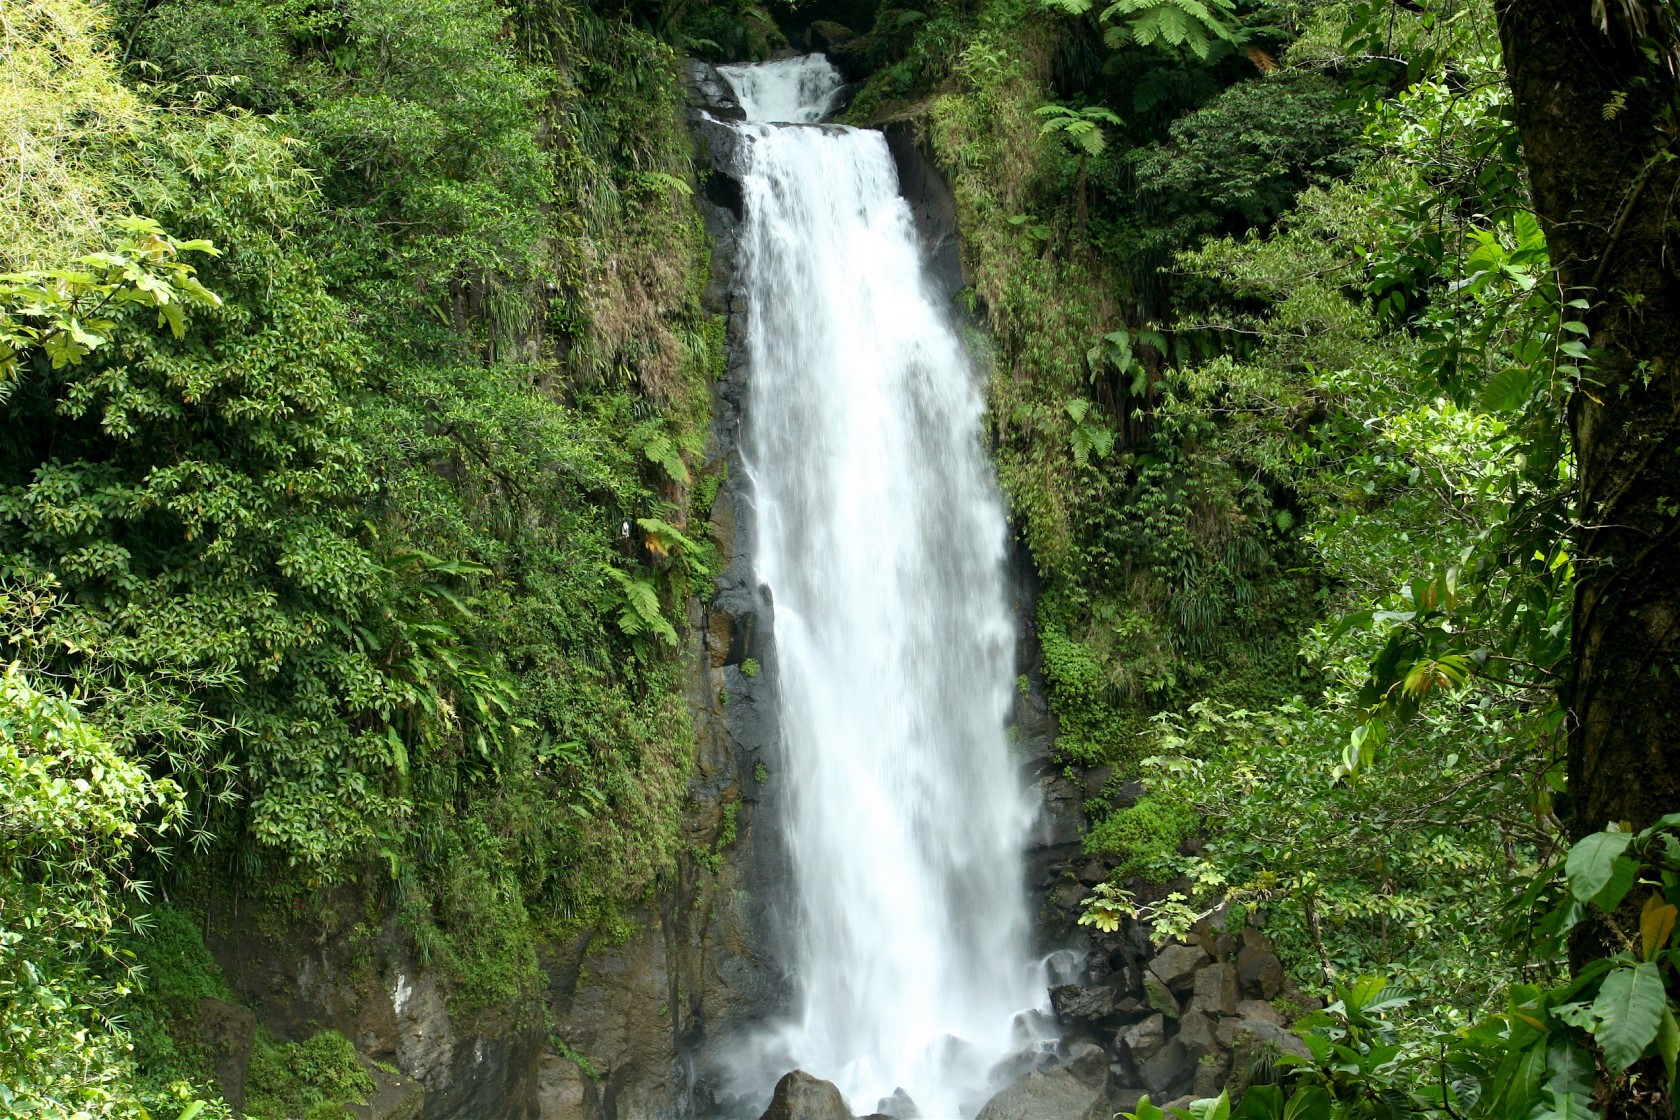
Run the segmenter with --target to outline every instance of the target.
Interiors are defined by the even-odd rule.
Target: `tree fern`
[[[1057,104],[1048,104],[1036,110],[1037,115],[1048,118],[1039,130],[1041,135],[1059,133],[1084,156],[1094,157],[1101,154],[1107,144],[1101,124],[1123,125],[1123,121],[1109,109],[1101,106],[1092,106],[1076,109]]]
[[[1207,59],[1213,40],[1234,40],[1233,30],[1220,18],[1235,16],[1229,0],[1139,0],[1118,0],[1100,15],[1100,21],[1107,26],[1104,42],[1112,48],[1131,42],[1144,47],[1157,46],[1187,50],[1200,59]]]
[[[1208,58],[1213,41],[1235,42],[1238,36],[1228,23],[1236,16],[1231,0],[1118,0],[1100,13],[1097,20],[1105,28],[1104,43],[1111,48],[1126,46],[1155,47],[1173,52],[1184,50],[1203,60]],[[1040,0],[1044,9],[1075,17],[1083,16],[1094,10],[1092,0]]]

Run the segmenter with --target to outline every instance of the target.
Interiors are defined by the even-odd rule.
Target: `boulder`
[[[1031,1072],[1051,1069],[1058,1064],[1056,1055],[1043,1044],[1034,1043],[1022,1047],[1009,1056],[995,1064],[989,1072],[989,1078],[992,1085],[1011,1084],[1024,1078]]]
[[[1216,1039],[1214,1022],[1205,1015],[1196,1011],[1188,1011],[1180,1019],[1178,1032],[1176,1036],[1179,1042],[1193,1059],[1198,1059],[1218,1051],[1219,1045]]]
[[[1124,1022],[1131,1023],[1140,1021],[1156,1011],[1138,998],[1127,996],[1116,1001],[1112,1014],[1114,1018]]]
[[[1303,1057],[1311,1057],[1310,1052],[1300,1038],[1285,1028],[1257,1019],[1234,1017],[1221,1021],[1216,1028],[1215,1037],[1221,1046],[1233,1052],[1240,1065],[1262,1048],[1270,1048],[1279,1053],[1291,1053]]]
[[[1215,1017],[1234,1014],[1240,996],[1236,969],[1228,963],[1215,963],[1196,972],[1193,981],[1193,995],[1188,1008]]]
[[[1229,1061],[1223,1054],[1202,1060],[1197,1066],[1192,1084],[1191,1095],[1198,1099],[1216,1098],[1228,1083]]]
[[[1237,971],[1243,995],[1268,1001],[1277,996],[1282,990],[1284,975],[1282,964],[1277,955],[1269,950],[1255,951],[1245,946],[1237,955]]]
[[[815,1077],[801,1070],[794,1070],[783,1077],[776,1085],[769,1108],[762,1115],[759,1120],[853,1120],[853,1116],[838,1088],[831,1083]]]
[[[425,1101],[425,1089],[419,1081],[391,1073],[358,1054],[363,1071],[374,1081],[375,1089],[364,1105],[350,1105],[350,1113],[357,1120],[421,1120]],[[564,1120],[583,1115],[581,1111],[565,1112],[544,1111],[544,1087],[539,1079],[538,1096],[538,1120]],[[578,1099],[581,1108],[581,1093]]]
[[[1101,1085],[1107,1076],[1108,1057],[1106,1051],[1100,1046],[1088,1041],[1075,1041],[1068,1046],[1067,1056],[1064,1066],[1082,1081]]]
[[[1085,772],[1083,776],[1084,787],[1087,798],[1095,798],[1101,795],[1114,771],[1114,766],[1110,764],[1093,768]]]
[[[1141,782],[1134,780],[1130,780],[1123,783],[1113,797],[1109,799],[1115,809],[1129,808],[1135,805],[1144,795],[1146,791]]]
[[[1160,1049],[1165,1042],[1165,1017],[1158,1011],[1142,1021],[1122,1029],[1116,1034],[1116,1048],[1127,1052],[1136,1064],[1140,1064]]]
[[[1262,1000],[1247,999],[1237,1002],[1233,1013],[1243,1018],[1261,1021],[1280,1027],[1284,1025],[1284,1018],[1269,1002]]]
[[[857,33],[834,20],[818,20],[813,22],[807,30],[806,37],[806,45],[809,50],[826,53],[838,53],[858,38]]]
[[[882,1098],[877,1105],[876,1114],[894,1120],[920,1120],[921,1112],[913,1100],[902,1087],[898,1087],[890,1096]]]
[[[1176,1038],[1169,1041],[1154,1055],[1137,1069],[1138,1079],[1149,1092],[1152,1100],[1165,1100],[1175,1088],[1188,1080],[1195,1063],[1182,1044]]]
[[[1094,1103],[1085,1115],[1084,1120],[1114,1120],[1119,1114],[1134,1112],[1144,1094],[1143,1090],[1134,1088],[1111,1088]]]
[[[1153,972],[1145,972],[1142,984],[1145,1001],[1150,1007],[1169,1017],[1177,1018],[1182,1011],[1177,999],[1171,992],[1166,984]]]
[[[727,82],[715,68],[701,60],[690,58],[687,62],[685,89],[687,103],[690,108],[709,112],[720,119],[733,120],[745,120],[745,114],[732,89]]]
[[[1041,1072],[1035,1071],[994,1095],[979,1111],[976,1120],[1082,1120],[1102,1094],[1101,1082],[1094,1085],[1082,1080],[1066,1067]]]
[[[1286,976],[1281,991],[1275,1000],[1292,1006],[1297,1010],[1285,1016],[1286,1020],[1297,1015],[1323,1010],[1324,1001],[1318,997],[1305,994],[1291,979]]]
[[[1254,929],[1245,929],[1242,934],[1243,943],[1236,956],[1238,979],[1244,996],[1265,1000],[1273,999],[1281,993],[1285,978],[1282,964],[1266,937]]]
[[[1059,1022],[1065,1025],[1079,1023],[1092,1023],[1106,1018],[1114,1009],[1116,992],[1113,988],[1105,986],[1090,987],[1068,984],[1055,986],[1050,992],[1051,1004]]]
[[[1196,971],[1212,959],[1199,945],[1181,944],[1172,944],[1167,946],[1149,963],[1148,968],[1160,981],[1176,992],[1190,989]]]

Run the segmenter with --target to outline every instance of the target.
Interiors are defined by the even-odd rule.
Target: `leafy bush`
[[[257,1120],[347,1120],[354,1115],[349,1106],[363,1104],[376,1088],[372,1079],[363,1069],[351,1041],[336,1031],[321,1031],[305,1041],[282,1044],[259,1043],[252,1055],[248,1075],[245,1114]]]

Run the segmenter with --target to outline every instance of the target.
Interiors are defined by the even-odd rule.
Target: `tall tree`
[[[1591,302],[1583,317],[1591,331],[1593,362],[1572,395],[1569,414],[1578,473],[1576,560],[1569,763],[1573,834],[1577,837],[1621,820],[1640,828],[1680,808],[1680,369],[1680,210],[1680,164],[1674,149],[1680,118],[1680,49],[1665,0],[1504,0],[1498,11],[1500,32],[1536,206],[1565,292]],[[1602,947],[1588,943],[1576,952],[1594,956]]]

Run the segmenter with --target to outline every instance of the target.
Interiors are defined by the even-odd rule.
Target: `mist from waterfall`
[[[783,830],[794,870],[798,920],[791,937],[797,1000],[792,1020],[766,1029],[740,1056],[738,1079],[766,1099],[775,1078],[795,1066],[838,1084],[859,1114],[902,1087],[928,1119],[971,1115],[989,1094],[992,1067],[1026,1042],[1013,1020],[1043,999],[1042,969],[1030,958],[1022,854],[1033,815],[1005,737],[1013,684],[1014,627],[1005,591],[1006,520],[981,440],[983,387],[924,272],[916,232],[885,139],[877,131],[817,124],[835,101],[841,78],[821,55],[722,69],[750,118],[738,128],[749,151],[740,255],[751,393],[745,452],[758,512],[756,573],[772,594],[783,757]]]

